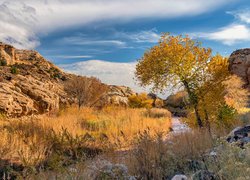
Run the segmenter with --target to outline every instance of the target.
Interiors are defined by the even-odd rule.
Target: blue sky
[[[174,35],[184,34],[188,34],[195,39],[202,41],[204,47],[211,47],[216,54],[218,52],[227,57],[233,51],[240,48],[250,47],[250,0],[125,0],[73,0],[69,1],[65,0],[14,0],[10,1],[4,0],[0,0],[0,41],[12,44],[19,48],[35,49],[48,59],[68,71],[79,74],[90,76],[96,76],[106,83],[129,86],[137,90],[142,90],[133,82],[133,73],[136,60],[140,58],[147,49],[156,44],[162,32],[168,32]]]

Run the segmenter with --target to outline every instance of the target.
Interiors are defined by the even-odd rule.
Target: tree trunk
[[[203,125],[199,112],[197,104],[194,104],[194,108],[197,122],[200,128],[204,127],[203,126]]]
[[[211,135],[211,127],[208,114],[206,106],[204,101],[204,97],[202,96],[201,95],[203,106],[203,110],[205,117],[205,123],[210,135]]]
[[[198,106],[198,102],[196,94],[193,92],[192,91],[189,86],[188,82],[184,80],[185,81],[182,81],[184,85],[184,86],[186,89],[189,96],[190,102],[194,107],[195,114],[197,122],[197,123],[201,129],[203,127],[203,123],[201,119],[201,117],[199,113]]]
[[[204,108],[204,112],[205,116],[206,128],[207,126],[210,136],[211,134],[211,128],[210,124],[207,110]]]
[[[81,101],[82,100],[78,99],[78,109],[80,110],[82,103],[81,105]]]

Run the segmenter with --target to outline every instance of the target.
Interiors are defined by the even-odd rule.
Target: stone
[[[180,91],[175,94],[168,96],[166,100],[164,100],[164,107],[168,110],[175,116],[181,117],[185,117],[187,114],[187,108],[186,108],[189,103],[188,100],[188,96],[187,92],[183,91]]]
[[[247,126],[239,127],[238,127],[231,131],[227,137],[227,140],[229,143],[238,142],[242,145],[244,146],[246,144],[250,142],[250,125],[245,125]]]
[[[187,176],[183,175],[176,175],[170,180],[187,180],[188,179]]]
[[[246,86],[249,86],[250,84],[250,48],[245,48],[247,49],[242,49],[234,51],[230,56],[229,59],[229,70],[231,73],[236,75],[242,78],[245,82]]]
[[[121,106],[127,107],[129,102],[128,98],[132,95],[136,93],[132,91],[131,88],[124,86],[116,86],[112,85],[108,87],[110,88],[109,89],[106,94],[105,94],[101,97],[99,102],[97,102],[96,106],[101,107],[108,105]]]

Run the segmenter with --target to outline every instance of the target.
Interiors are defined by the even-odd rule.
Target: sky
[[[225,56],[229,56],[233,51],[237,49],[250,47],[250,0],[0,0],[0,41],[13,45],[18,48],[25,49],[35,49],[46,58],[68,72],[89,76],[94,76],[109,84],[129,86],[136,91],[148,91],[148,89],[143,89],[137,85],[134,79],[134,71],[137,60],[141,58],[146,50],[157,44],[162,32],[168,32],[173,35],[187,34],[194,39],[201,41],[203,46],[212,48],[214,53],[219,53]]]

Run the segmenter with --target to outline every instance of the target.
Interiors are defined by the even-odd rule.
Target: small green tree
[[[18,68],[16,66],[12,66],[10,70],[12,74],[18,74]]]

